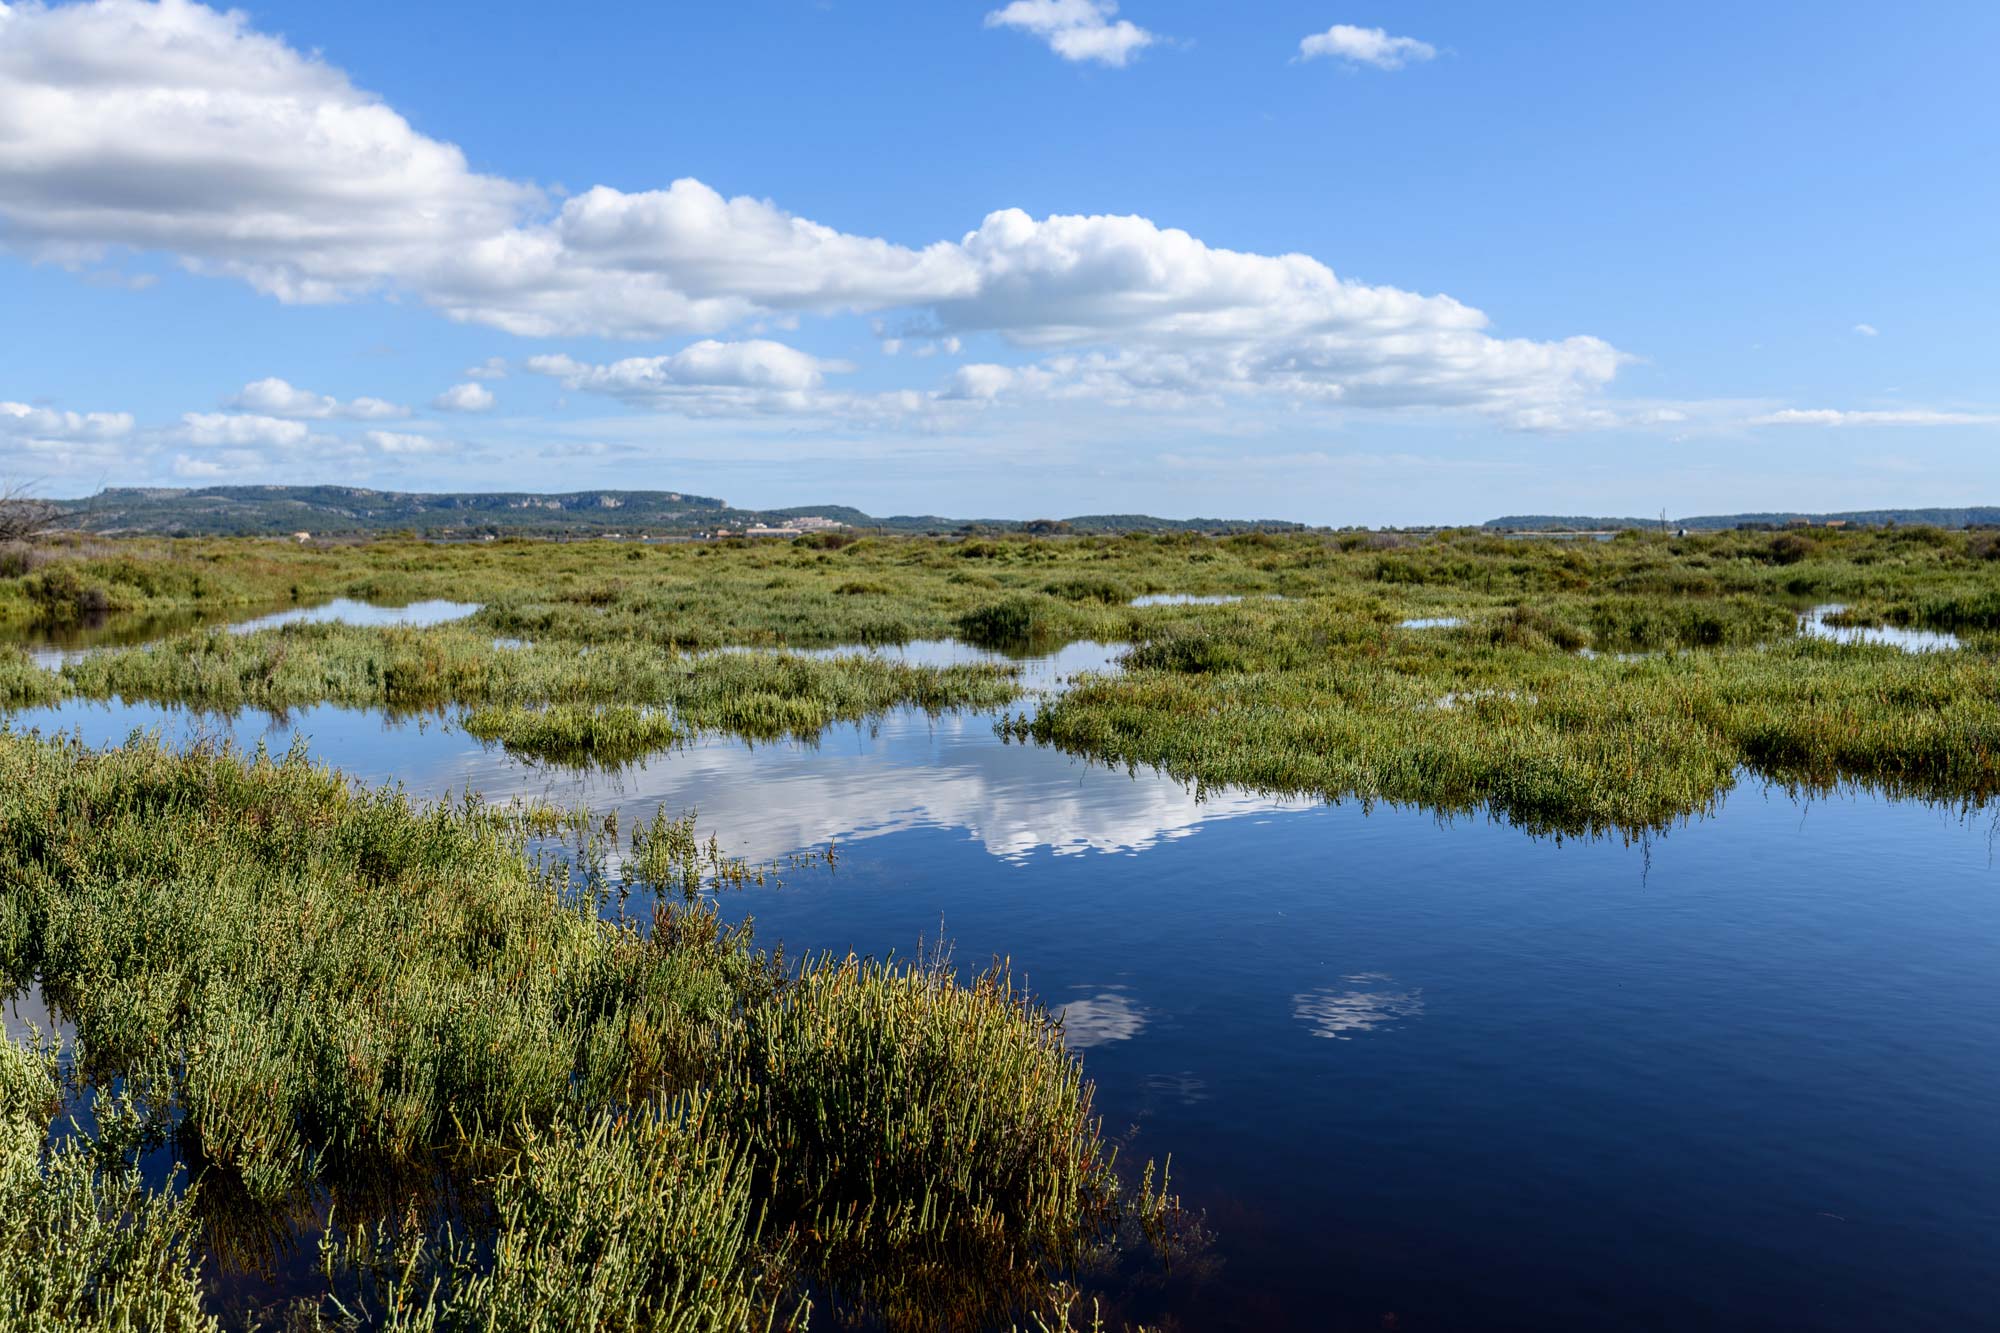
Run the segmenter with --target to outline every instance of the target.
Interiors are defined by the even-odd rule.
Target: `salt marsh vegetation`
[[[1148,1189],[1123,1190],[1060,1024],[998,970],[966,980],[940,962],[816,957],[791,966],[722,923],[702,895],[730,877],[668,819],[634,839],[646,878],[687,889],[659,896],[648,922],[605,915],[602,883],[527,845],[549,813],[412,803],[397,791],[360,789],[295,755],[170,750],[141,740],[110,751],[0,734],[0,981],[13,990],[32,980],[76,1028],[67,1062],[43,1042],[1,1049],[0,1328],[215,1328],[219,1312],[292,1328],[722,1329],[801,1326],[814,1300],[905,1328],[1023,1316],[1144,1207],[1169,1208]],[[283,1301],[228,1310],[229,1277],[244,1268],[293,1272]]]
[[[677,545],[377,542],[306,550],[260,541],[95,543],[0,584],[0,622],[101,604],[160,616],[325,597],[478,599],[484,608],[465,622],[423,629],[304,624],[238,636],[202,629],[41,669],[12,652],[0,657],[0,707],[113,696],[215,709],[286,709],[324,701],[403,712],[463,705],[476,732],[526,753],[571,762],[622,762],[692,731],[798,738],[893,707],[998,709],[1017,692],[1004,665],[912,666],[875,656],[795,651],[952,637],[1005,652],[1042,651],[1084,638],[1133,646],[1122,670],[1023,709],[1008,732],[1111,763],[1155,765],[1195,783],[1491,812],[1535,828],[1574,832],[1647,829],[1706,810],[1744,773],[1811,788],[1854,782],[1941,800],[1985,801],[2000,780],[1992,714],[2000,562],[1988,534],[1913,529],[1808,533],[1626,534],[1601,544],[1512,541],[1484,533],[894,539]],[[1888,646],[1815,642],[1802,611],[1839,603],[1841,625],[1890,625],[1958,636],[1921,662]]]

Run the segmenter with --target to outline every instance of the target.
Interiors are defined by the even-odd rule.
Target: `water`
[[[212,626],[243,634],[295,623],[341,623],[363,626],[430,626],[470,617],[480,609],[479,604],[439,600],[422,601],[398,607],[345,598],[337,598],[308,607],[288,607],[247,618],[194,614],[138,619],[123,617],[72,626],[37,626],[5,640],[23,648],[37,665],[50,670],[106,649],[145,645],[177,632]]]
[[[2000,890],[1992,823],[1862,794],[1804,804],[1746,783],[1711,817],[1644,844],[1537,840],[1487,821],[1212,792],[999,741],[988,715],[929,718],[907,711],[829,732],[817,746],[708,740],[619,773],[584,775],[518,762],[459,733],[450,717],[402,720],[328,707],[219,720],[156,707],[70,703],[14,719],[116,744],[135,726],[284,745],[295,735],[361,780],[401,780],[420,796],[466,788],[620,809],[622,823],[692,806],[733,852],[761,860],[836,841],[838,863],[721,901],[770,944],[908,954],[943,930],[966,968],[1006,955],[1045,1000],[1064,1009],[1126,1163],[1173,1154],[1175,1184],[1217,1234],[1209,1261],[1154,1288],[1122,1293],[1116,1315],[1197,1329],[1972,1328],[1990,1324],[2000,1266]],[[1110,663],[1116,650],[1098,645],[1026,664],[1036,689]],[[923,645],[913,660],[981,658],[961,645]]]
[[[418,628],[438,625],[471,617],[480,609],[480,604],[435,599],[395,606],[343,598],[336,598],[323,604],[286,610],[229,625],[230,632],[245,634],[292,624],[338,623],[368,627],[401,626]]]
[[[1954,650],[1962,646],[1960,640],[1951,633],[1883,626],[1853,627],[1828,624],[1828,617],[1843,611],[1845,607],[1838,604],[1829,604],[1812,608],[1799,617],[1799,632],[1805,635],[1846,644],[1876,644],[1898,647],[1909,652],[1929,652]]]
[[[1466,622],[1460,617],[1419,617],[1399,621],[1399,628],[1417,630],[1439,628],[1458,628]]]

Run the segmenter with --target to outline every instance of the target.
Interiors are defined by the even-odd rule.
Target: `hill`
[[[1745,526],[1781,527],[1802,522],[1820,526],[1833,521],[1853,526],[1925,525],[1949,528],[2000,526],[2000,506],[1973,506],[1866,510],[1819,513],[1780,511],[1697,516],[1665,519],[1666,526],[1697,531],[1726,530]],[[1605,531],[1632,528],[1659,528],[1663,521],[1658,518],[1614,518],[1581,516],[1515,515],[1488,520],[1483,526],[1489,529],[1512,531]]]
[[[670,491],[597,490],[556,494],[513,492],[410,493],[337,486],[227,486],[200,488],[111,488],[88,498],[56,502],[69,526],[104,535],[284,535],[301,531],[323,536],[405,531],[441,538],[493,535],[558,536],[626,535],[687,536],[727,527],[778,526],[804,518],[827,519],[855,529],[937,533],[1039,531],[1107,532],[1185,530],[1215,532],[1297,529],[1302,525],[1265,520],[1165,519],[1142,515],[1097,515],[1058,520],[955,519],[934,515],[873,516],[849,506],[825,505],[759,510],[736,509],[720,499]]]

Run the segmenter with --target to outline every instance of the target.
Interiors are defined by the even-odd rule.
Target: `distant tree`
[[[32,495],[23,485],[0,485],[0,542],[28,542],[36,540],[53,528],[61,515],[60,508],[51,502]]]

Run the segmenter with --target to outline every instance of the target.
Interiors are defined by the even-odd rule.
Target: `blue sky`
[[[754,0],[728,6],[256,4],[240,11],[104,0],[0,8],[0,474],[66,495],[116,485],[325,480],[394,489],[663,487],[720,495],[746,507],[840,501],[876,511],[1019,516],[1121,510],[1369,523],[1474,520],[1501,512],[1678,513],[1994,501],[2000,494],[2000,344],[1988,326],[1999,291],[2000,119],[1990,85],[2000,6],[1679,6],[1671,23],[1622,5],[1198,4],[1174,0],[873,3]]]

